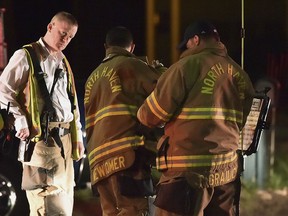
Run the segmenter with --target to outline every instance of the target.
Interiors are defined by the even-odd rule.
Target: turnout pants
[[[96,184],[97,190],[100,196],[100,200],[102,211],[102,216],[144,216],[148,215],[149,210],[148,201],[148,197],[132,197],[121,195],[119,186],[118,177],[120,172],[112,175]]]
[[[63,150],[61,154],[61,148],[57,145],[53,139],[49,140],[49,147],[42,140],[36,143],[30,162],[23,162],[23,170],[22,187],[26,192],[27,197],[30,207],[30,216],[57,216],[61,215],[70,216],[72,215],[73,206],[74,184],[74,174],[73,161],[71,157],[72,146],[70,132],[60,138],[63,144]]]
[[[190,188],[190,194],[186,186],[177,187],[176,191],[173,192],[173,189],[169,189],[169,192],[165,191],[165,187],[157,192],[157,195],[155,203],[156,207],[155,212],[155,216],[219,216],[237,216],[235,202],[238,194],[239,181],[236,180],[227,184],[211,188],[200,188],[194,189]],[[182,188],[185,192],[184,196],[176,197],[178,192],[179,195]],[[166,201],[166,204],[159,200],[157,204],[157,198],[159,198]],[[188,213],[179,213],[179,211],[184,211],[188,210]]]

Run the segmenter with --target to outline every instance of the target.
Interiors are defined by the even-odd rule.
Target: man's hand
[[[167,70],[167,66],[166,68],[159,60],[153,60],[151,64],[151,65],[155,70],[161,74],[162,74]]]
[[[160,67],[164,67],[164,65],[158,60],[152,60],[151,64],[152,66],[152,67],[156,68]]]
[[[29,129],[27,128],[23,128],[18,131],[17,132],[15,135],[15,136],[24,141],[25,140],[29,137],[30,133]]]

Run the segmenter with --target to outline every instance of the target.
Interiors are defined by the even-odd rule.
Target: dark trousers
[[[240,193],[239,192],[240,183],[239,179],[235,180],[235,181],[219,186],[211,188],[201,188],[193,189],[184,181],[180,184],[187,184],[179,186],[180,182],[175,188],[175,192],[174,189],[169,189],[169,195],[165,190],[165,186],[158,191],[155,203],[156,207],[155,216],[216,216],[237,216],[237,210],[236,205],[239,200]],[[162,197],[166,204],[164,202],[157,200],[158,197]]]
[[[147,215],[149,210],[148,201],[148,197],[131,197],[125,196],[120,193],[118,178],[119,173],[116,173],[105,179],[97,183],[97,189],[100,196],[100,200],[102,211],[103,216],[120,216],[124,215],[139,216],[143,216]]]

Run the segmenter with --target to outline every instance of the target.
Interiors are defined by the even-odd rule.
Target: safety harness
[[[47,88],[46,83],[44,78],[44,74],[41,68],[39,60],[37,57],[36,53],[32,46],[26,46],[22,47],[25,48],[29,53],[32,60],[33,65],[34,69],[34,73],[39,86],[39,90],[45,104],[43,110],[41,114],[41,122],[44,142],[48,145],[48,137],[49,135],[54,138],[54,139],[56,143],[61,149],[61,154],[64,158],[64,153],[63,144],[60,137],[59,132],[59,128],[57,127],[52,128],[49,132],[49,130],[48,125],[49,127],[49,122],[55,120],[55,117],[56,113],[51,100],[51,97],[53,93],[55,85],[59,77],[60,77],[61,69],[56,69],[52,86],[50,93],[49,92]]]

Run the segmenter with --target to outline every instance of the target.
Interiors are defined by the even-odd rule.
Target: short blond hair
[[[78,22],[75,17],[71,14],[67,12],[63,11],[59,12],[53,16],[52,20],[51,18],[51,22],[52,24],[55,20],[60,21],[64,21],[69,23],[73,25],[78,27]]]

